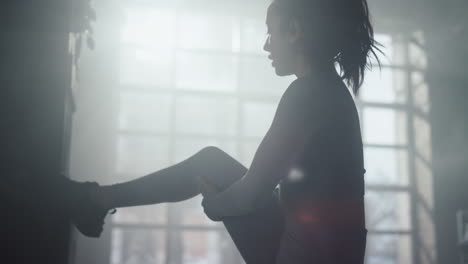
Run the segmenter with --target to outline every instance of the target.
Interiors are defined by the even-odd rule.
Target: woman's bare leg
[[[213,147],[207,147],[182,162],[134,180],[109,186],[102,186],[97,194],[97,200],[103,203],[106,208],[114,208],[145,205],[169,202],[176,202],[186,200],[200,194],[198,178],[202,177],[206,182],[216,184],[217,189],[226,188],[239,179],[246,173],[247,169],[241,164],[224,152],[217,148]]]
[[[223,151],[214,147],[209,147],[200,151],[191,157],[177,164],[140,178],[127,182],[100,188],[100,199],[105,201],[108,208],[113,208],[182,201],[200,194],[198,177],[200,177],[218,190],[223,190],[239,179],[247,172],[247,168]],[[284,224],[283,217],[276,197],[272,194],[272,198],[265,207],[249,215],[230,217],[223,219],[224,225],[247,264],[253,263],[258,264],[273,264],[278,251]]]

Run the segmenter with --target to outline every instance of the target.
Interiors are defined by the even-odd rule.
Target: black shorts
[[[340,264],[344,263],[349,264],[363,264],[365,252],[367,232],[366,228],[352,229],[335,229],[318,225],[314,226],[307,226],[292,219],[285,219],[285,226],[276,258],[276,264]]]
[[[360,264],[364,263],[367,232],[366,228],[339,228],[315,224],[305,224],[288,215],[275,195],[265,207],[249,215],[228,218],[223,221],[235,244],[247,264]]]

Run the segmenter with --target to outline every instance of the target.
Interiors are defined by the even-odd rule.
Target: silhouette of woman
[[[362,83],[370,55],[376,56],[377,44],[374,39],[366,0],[274,0],[269,7],[266,20],[268,36],[263,49],[268,52],[277,76],[295,75],[297,79],[290,84],[282,97],[270,128],[260,144],[249,169],[216,147],[206,147],[191,157],[177,164],[129,182],[95,188],[93,198],[106,210],[113,208],[186,200],[202,193],[204,212],[213,220],[223,222],[247,263],[296,263],[363,263],[366,239],[364,203],[364,178],[363,151],[358,114],[352,96],[345,83],[357,94]]]

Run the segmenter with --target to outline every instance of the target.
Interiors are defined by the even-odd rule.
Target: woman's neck
[[[302,56],[298,58],[296,66],[295,74],[297,78],[301,78],[306,76],[329,75],[337,75],[337,73],[333,63],[332,62],[328,63],[310,63],[308,59],[307,60],[305,56]]]

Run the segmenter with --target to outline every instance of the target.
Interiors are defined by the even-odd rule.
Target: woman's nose
[[[269,52],[270,50],[270,38],[268,35],[266,39],[263,47],[264,51],[265,51]]]

